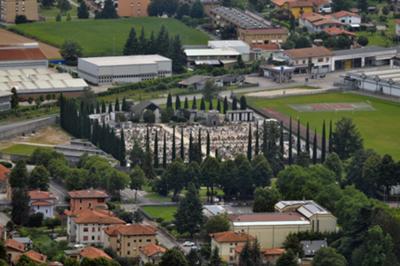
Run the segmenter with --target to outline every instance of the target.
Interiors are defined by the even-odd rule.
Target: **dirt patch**
[[[0,45],[5,45],[16,44],[27,43],[38,42],[40,47],[40,48],[45,55],[48,59],[57,59],[62,58],[59,52],[59,49],[55,47],[49,45],[17,34],[6,30],[4,29],[0,29]]]
[[[267,90],[256,92],[246,94],[246,96],[253,97],[259,97],[272,98],[283,97],[293,95],[303,95],[321,93],[326,92],[326,90],[324,89],[314,89],[294,88],[287,88],[287,89]]]

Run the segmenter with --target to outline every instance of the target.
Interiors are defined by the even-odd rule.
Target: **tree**
[[[175,106],[175,110],[180,110],[181,108],[181,103],[179,95],[176,95]]]
[[[362,46],[367,46],[369,41],[367,37],[365,36],[359,36],[357,40],[357,43]]]
[[[238,109],[237,102],[237,98],[234,96],[233,95],[232,102],[232,110],[237,110]]]
[[[293,253],[300,257],[303,257],[304,254],[303,247],[297,234],[293,233],[290,233],[286,238],[286,239],[283,244],[284,249],[293,251]]]
[[[181,73],[184,71],[184,67],[186,64],[186,58],[184,53],[183,52],[181,40],[179,35],[177,35],[171,40],[170,49],[170,53],[169,57],[171,58],[172,62],[172,69],[174,73]]]
[[[343,255],[339,254],[334,248],[328,247],[324,247],[315,253],[315,255],[312,264],[312,266],[327,266],[325,265],[334,266],[346,266],[347,262]]]
[[[173,108],[172,97],[171,93],[168,93],[166,105],[166,107],[171,109]]]
[[[256,212],[273,212],[275,204],[281,199],[281,196],[279,192],[276,188],[272,187],[271,188],[267,187],[263,188],[259,187],[255,190],[254,196],[253,211]]]
[[[81,1],[79,7],[77,9],[77,15],[79,19],[88,19],[89,17],[89,11],[87,6],[85,2],[86,1]]]
[[[38,189],[40,190],[47,191],[49,186],[49,181],[50,175],[48,171],[44,166],[40,165],[34,168],[31,173],[29,180],[29,188],[34,190]]]
[[[167,163],[167,151],[166,136],[166,132],[164,132],[163,143],[163,151],[162,162],[162,166],[165,170]]]
[[[17,109],[19,103],[19,99],[16,88],[14,86],[11,90],[12,95],[11,98],[11,108],[13,109]]]
[[[143,121],[146,123],[155,123],[155,118],[156,120],[154,112],[150,110],[146,110],[143,114]]]
[[[123,54],[126,55],[133,55],[137,53],[138,47],[139,45],[136,34],[136,31],[134,27],[132,27],[130,31],[129,35],[124,47]],[[167,99],[167,107],[169,107],[168,102],[169,98],[168,98]],[[168,97],[170,96],[170,94],[169,93]]]
[[[200,109],[201,111],[205,111],[206,109],[205,101],[204,97],[201,98]]]
[[[333,132],[332,125],[332,120],[330,120],[329,126],[328,141],[328,153],[331,153],[332,151],[332,140],[333,134],[332,136]]]
[[[177,229],[179,233],[189,233],[192,238],[195,233],[200,231],[201,226],[203,223],[202,204],[198,194],[198,192],[193,183],[188,185],[188,191],[185,196],[183,200],[180,201],[177,211],[175,215],[175,222]]]
[[[326,157],[326,128],[325,121],[324,119],[322,128],[321,143],[321,162],[323,163],[325,161]]]
[[[221,259],[219,254],[219,250],[218,247],[215,247],[212,251],[212,252],[208,266],[220,266],[224,265]]]
[[[368,1],[366,0],[358,0],[357,3],[357,8],[362,12],[367,12],[368,10]]]
[[[181,128],[180,147],[180,157],[182,161],[185,161],[184,143],[184,140],[183,127]]]
[[[57,3],[57,5],[63,15],[64,13],[70,10],[71,10],[71,5],[69,1],[67,0],[58,0]]]
[[[297,150],[296,148],[297,152],[297,156],[299,156],[300,155],[302,151],[301,146],[301,139],[300,124],[300,120],[297,120],[297,134],[296,138]]]
[[[229,231],[230,227],[230,222],[228,216],[225,214],[219,214],[209,218],[204,227],[208,235],[213,233]]]
[[[181,19],[185,16],[189,16],[190,14],[190,10],[191,8],[189,4],[187,3],[183,3],[178,6],[177,13],[176,15],[177,19]]]
[[[252,163],[252,172],[251,170],[253,180],[256,187],[262,187],[270,185],[270,181],[273,176],[273,172],[270,165],[268,161],[264,156],[260,154],[254,157]]]
[[[145,183],[145,175],[142,169],[137,165],[132,169],[132,170],[130,174],[130,187],[131,189],[135,189],[135,203],[137,199],[137,190],[141,189],[142,187]]]
[[[24,254],[22,254],[18,261],[15,265],[16,266],[36,266],[39,265],[27,256]]]
[[[292,145],[293,145],[292,140],[292,119],[290,116],[289,129],[289,140],[288,157],[288,162],[290,166],[293,162],[293,158],[292,154],[293,150],[292,152],[293,148]]]
[[[313,146],[313,153],[312,160],[313,164],[316,164],[317,162],[317,135],[316,128],[314,131]]]
[[[336,175],[337,181],[339,181],[340,182],[342,178],[343,168],[342,162],[337,154],[333,152],[334,153],[330,153],[324,163],[324,166],[335,173]]]
[[[242,95],[240,98],[240,109],[242,110],[246,110],[247,108],[247,104],[246,97]]]
[[[28,186],[28,182],[29,182],[28,178],[28,174],[25,161],[21,160],[19,160],[16,164],[14,168],[12,170],[10,174],[9,181],[11,188],[24,188]]]
[[[116,9],[112,0],[105,0],[103,9],[100,12],[96,14],[96,18],[99,19],[111,19],[118,18],[118,13],[117,15]]]
[[[190,249],[189,253],[187,254],[186,258],[188,262],[188,265],[193,266],[200,266],[202,265],[202,261],[201,257],[199,253],[201,253],[196,249]]]
[[[349,10],[351,8],[352,4],[352,2],[348,0],[334,0],[332,4],[333,10],[336,12],[343,10]]]
[[[214,187],[217,182],[219,176],[220,166],[218,160],[212,157],[207,157],[203,162],[201,166],[201,173],[202,183],[206,186],[207,190],[207,200],[208,202],[212,202],[214,194]]]
[[[247,241],[242,250],[239,257],[239,266],[259,266],[263,265],[262,261],[262,257],[259,244],[256,238],[254,241]]]
[[[197,101],[196,96],[193,96],[192,105],[192,110],[197,110]]]
[[[77,64],[78,58],[82,56],[83,52],[82,48],[81,47],[77,42],[73,41],[68,41],[67,39],[62,45],[60,49],[60,52],[65,61],[65,62],[67,65],[76,66]]]
[[[42,8],[47,9],[51,9],[49,8],[53,7],[55,1],[53,0],[41,0],[40,3]]]
[[[343,118],[336,122],[335,126],[335,130],[332,137],[332,151],[336,152],[341,159],[344,160],[349,158],[358,150],[363,149],[363,141],[360,133],[353,122],[350,118]]]
[[[18,225],[25,225],[27,222],[29,218],[29,214],[30,210],[29,203],[30,200],[26,189],[22,187],[16,187],[12,189],[12,196],[11,205],[12,207],[11,218],[14,223]]]
[[[161,258],[161,262],[160,260],[159,266],[173,266],[171,265],[178,266],[189,266],[188,262],[183,253],[177,248],[171,248],[173,249],[169,249]]]
[[[238,69],[242,69],[245,68],[245,63],[244,63],[241,55],[240,54],[237,58],[237,61],[234,67]]]
[[[284,254],[279,257],[276,263],[276,266],[298,266],[297,260],[295,255],[292,250],[288,249]]]
[[[217,96],[217,89],[215,85],[214,80],[210,79],[208,80],[207,80],[202,91],[202,93],[204,97],[204,99],[209,101],[216,96]],[[200,108],[202,111],[203,109]],[[205,110],[205,107],[204,109]]]
[[[229,106],[227,96],[224,97],[223,106],[223,113],[226,114],[226,113],[229,109]]]
[[[206,155],[207,157],[210,156],[210,144],[211,146],[210,140],[210,136],[209,131],[207,131],[206,144]]]
[[[155,133],[154,144],[154,150],[153,148],[154,153],[153,164],[154,162],[154,167],[157,168],[159,167],[159,156],[158,151],[159,153],[158,148],[158,133],[157,129]]]
[[[164,179],[168,185],[168,189],[173,191],[173,197],[172,195],[173,200],[177,201],[177,197],[180,192],[184,187],[185,183],[185,166],[181,160],[176,160],[167,166],[167,168],[162,175],[162,179]]]
[[[200,18],[204,17],[204,9],[202,3],[198,0],[194,2],[191,8],[190,15],[193,18]]]
[[[247,157],[250,162],[252,158],[252,135],[251,124],[249,124],[248,142],[247,153]]]

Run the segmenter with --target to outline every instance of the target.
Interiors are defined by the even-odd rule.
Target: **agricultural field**
[[[154,219],[156,219],[160,218],[164,221],[170,222],[174,220],[174,214],[175,214],[177,210],[177,206],[143,206],[142,209],[145,213]]]
[[[363,96],[351,93],[326,93],[324,94],[289,97],[274,99],[256,98],[248,97],[248,103],[254,107],[261,109],[267,108],[272,109],[295,119],[299,119],[304,126],[309,121],[311,129],[316,128],[318,132],[321,132],[323,120],[327,121],[331,120],[334,122],[343,117],[351,117],[360,131],[364,140],[364,143],[367,148],[372,148],[382,154],[387,153],[400,160],[400,140],[397,135],[400,130],[400,123],[397,122],[400,115],[400,104],[366,96]],[[320,111],[300,111],[292,105],[318,104],[318,106],[327,106],[319,104],[330,104],[352,103],[371,106],[373,110],[367,108],[363,110],[354,110],[342,111],[320,108]]]
[[[31,37],[52,45],[59,47],[67,40],[73,40],[79,43],[83,48],[83,52],[85,56],[121,55],[131,27],[135,27],[138,34],[143,26],[148,37],[153,30],[156,34],[160,29],[163,24],[168,30],[170,36],[180,35],[183,44],[207,44],[208,37],[205,33],[187,26],[178,20],[169,18],[146,17],[141,18],[94,20],[77,20],[58,22],[53,21],[22,24],[11,26],[11,29],[20,33],[26,36]]]

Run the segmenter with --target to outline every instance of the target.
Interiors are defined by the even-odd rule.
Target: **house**
[[[288,65],[295,67],[295,73],[303,73],[322,74],[326,73],[330,71],[331,67],[332,52],[324,47],[311,47],[307,48],[293,49],[286,50],[282,53],[287,57],[288,61]]]
[[[77,211],[87,210],[92,209],[107,209],[106,201],[110,196],[103,190],[88,189],[86,190],[80,190],[68,191],[68,195],[70,199],[70,212],[73,213]]]
[[[233,86],[235,85],[240,86],[245,82],[245,78],[243,75],[228,74],[224,75],[216,78],[218,79],[216,80],[217,86],[223,87],[224,86]]]
[[[102,250],[98,248],[90,246],[89,246],[80,250],[79,255],[79,259],[81,259],[85,258],[90,259],[103,258],[108,260],[112,260],[112,258],[106,253]]]
[[[257,44],[277,44],[279,45],[287,41],[288,36],[288,32],[287,28],[274,26],[275,27],[263,28],[238,28],[238,38],[243,41],[250,45]]]
[[[212,78],[213,77],[202,75],[194,75],[190,77],[183,80],[178,83],[179,87],[188,88],[192,88],[196,90],[202,90],[204,87],[207,81],[211,80]]]
[[[315,255],[321,248],[328,247],[327,241],[325,240],[303,240],[305,241],[300,241],[300,243],[302,247],[304,255],[302,259],[301,260],[301,265],[304,266],[311,266],[312,264],[313,259]]]
[[[332,37],[341,36],[346,36],[351,38],[355,38],[356,36],[356,34],[352,32],[345,30],[341,28],[331,27],[333,28],[329,28],[322,30],[330,36]]]
[[[300,17],[299,20],[299,24],[301,27],[305,27],[311,33],[317,33],[329,28],[343,28],[344,24],[329,15],[324,15],[316,13],[308,13],[310,14],[305,14]]]
[[[140,265],[152,264],[153,265],[158,265],[161,260],[161,258],[166,251],[166,249],[162,247],[152,243],[146,245],[139,249],[140,253]]]
[[[17,263],[17,262],[22,254],[25,252],[25,245],[13,239],[7,239],[5,242],[5,246],[7,255],[7,259],[8,263],[13,264]]]
[[[118,6],[117,10],[118,16],[123,17],[143,17],[148,16],[148,12],[147,12],[150,1],[148,0],[118,0]]]
[[[7,200],[11,200],[11,188],[9,184],[9,175],[11,172],[11,170],[3,165],[1,163],[0,166],[0,194],[3,194],[2,198]]]
[[[288,8],[295,19],[297,19],[303,15],[311,14],[314,10],[314,5],[312,0],[298,0],[294,1],[289,1],[287,5],[288,5]]]
[[[227,232],[222,232],[210,234],[211,240],[211,251],[218,247],[219,255],[223,261],[230,264],[235,263],[236,259],[235,258],[235,248],[239,245],[243,245],[247,242],[251,242],[255,240],[254,237],[244,232],[225,231]]]
[[[79,244],[96,245],[103,246],[106,238],[106,234],[103,230],[112,225],[125,224],[125,222],[117,217],[109,211],[105,210],[100,210],[84,209],[86,210],[76,211],[73,213],[68,215],[67,220],[67,232],[69,241]]]
[[[118,256],[125,257],[138,257],[140,254],[139,249],[149,244],[156,244],[157,240],[156,239],[157,230],[152,226],[140,224],[117,224],[108,227],[104,230],[105,234],[105,246],[112,248],[116,252]]]
[[[22,254],[26,256],[34,262],[40,264],[46,264],[47,260],[47,256],[37,252],[33,250],[30,250]]]
[[[261,252],[263,265],[275,265],[280,256],[284,254],[285,253],[285,249],[281,248],[263,248],[265,249],[261,249]],[[234,265],[239,265],[240,255],[243,249],[244,245],[245,244],[239,244],[235,249],[235,260],[236,264]]]
[[[57,199],[52,193],[47,191],[33,190],[34,191],[29,191],[28,193],[30,200],[29,204],[32,212],[35,213],[42,213],[44,218],[53,218],[54,216],[54,212],[55,202]]]
[[[351,28],[359,28],[361,24],[361,16],[355,13],[343,10],[335,13],[332,13],[331,16],[339,21],[344,24]]]

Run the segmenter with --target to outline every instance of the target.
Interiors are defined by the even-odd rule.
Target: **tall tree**
[[[202,141],[201,128],[199,128],[198,131],[198,143],[197,141],[198,145],[198,157],[200,160],[201,163],[202,153]]]
[[[210,156],[210,134],[208,130],[207,132],[206,147],[206,155],[207,157]]]
[[[192,110],[197,110],[197,101],[196,96],[193,96],[192,105]]]
[[[171,159],[173,162],[176,158],[176,129],[175,125],[173,126],[172,141],[171,155]]]
[[[323,122],[321,138],[321,162],[323,163],[325,161],[326,157],[326,130],[325,119]]]
[[[29,188],[34,190],[38,189],[40,190],[47,191],[49,186],[49,181],[50,175],[47,169],[42,165],[37,165],[32,171],[29,178]]]
[[[123,54],[126,55],[133,55],[137,52],[139,44],[138,39],[137,41],[136,31],[134,27],[132,27],[130,31],[129,35],[124,47]]]
[[[283,123],[281,120],[280,125],[280,134],[279,138],[280,148],[280,154],[281,158],[284,158],[285,153],[284,146],[284,130]]]
[[[242,110],[246,110],[247,108],[247,103],[246,98],[243,94],[240,98],[240,109]]]
[[[76,66],[78,61],[78,57],[82,57],[83,51],[82,47],[76,42],[74,41],[70,41],[66,40],[62,45],[60,49],[60,53],[64,59],[66,64],[72,66]]]
[[[12,194],[11,205],[12,207],[11,218],[14,223],[18,225],[24,225],[27,223],[29,216],[30,209],[29,204],[30,199],[29,198],[27,191],[25,187],[14,187],[12,190]]]
[[[307,122],[306,131],[306,151],[309,155],[310,153],[310,131],[309,122]]]
[[[126,147],[125,142],[124,131],[125,130],[121,129],[121,133],[119,141],[119,159],[121,167],[126,165]]]
[[[159,167],[159,162],[158,145],[158,132],[156,129],[155,133],[154,144],[154,160],[153,158],[154,163],[154,167],[157,168]]]
[[[189,109],[189,104],[188,99],[189,98],[185,97],[184,104],[184,108],[185,110]]]
[[[198,0],[194,2],[191,8],[190,15],[193,18],[203,18],[204,16],[204,9],[202,3]]]
[[[18,107],[19,101],[19,97],[17,93],[17,91],[15,87],[14,86],[11,90],[12,95],[11,98],[11,107],[12,109],[16,109]]]
[[[167,108],[171,108],[171,109],[173,108],[172,97],[171,93],[168,93],[166,105]]]
[[[314,257],[312,264],[312,266],[323,266],[327,265],[334,266],[346,266],[347,262],[344,256],[340,254],[333,248],[328,247],[324,247],[317,251]]]
[[[204,97],[201,98],[200,109],[201,111],[205,111],[206,109],[205,101]]]
[[[10,174],[9,181],[11,188],[26,188],[28,185],[28,174],[25,161],[23,160],[18,160],[14,168],[12,170]]]
[[[135,203],[137,200],[137,191],[142,188],[142,187],[145,183],[145,174],[141,168],[137,165],[132,169],[132,170],[130,174],[130,188],[135,190]]]
[[[329,141],[328,146],[328,153],[331,153],[332,151],[332,146],[333,142],[332,144],[333,133],[332,124],[332,120],[330,120],[329,126],[328,141]]]
[[[89,11],[87,6],[85,2],[83,1],[82,1],[77,9],[77,15],[79,19],[88,19],[89,17]]]
[[[256,125],[255,140],[255,155],[258,155],[259,153],[259,126],[257,122]]]
[[[175,104],[175,110],[180,110],[181,108],[181,103],[179,95],[176,95]]]
[[[218,247],[215,247],[212,251],[212,252],[208,266],[220,266],[224,265],[219,254],[219,250]]]
[[[193,137],[192,132],[191,130],[189,137],[189,148],[188,152],[189,156],[189,162],[192,162],[194,157],[193,151],[194,153],[193,144]]]
[[[313,158],[312,156],[313,160],[312,159],[313,163],[313,164],[317,164],[317,147],[318,149],[317,144],[317,132],[315,128],[314,132],[313,145]]]
[[[112,0],[105,0],[103,9],[98,13],[96,14],[96,18],[103,19],[111,19],[118,18],[118,15],[116,9]]]
[[[160,260],[159,266],[173,266],[171,265],[178,266],[190,266],[188,263],[188,262],[181,250],[177,248],[171,248],[173,249],[169,249],[161,258],[161,262]]]
[[[242,250],[239,257],[239,266],[259,266],[263,265],[262,261],[262,257],[259,244],[257,240],[257,239],[253,241],[247,241]]]
[[[276,188],[272,187],[267,187],[263,188],[261,187],[257,187],[254,194],[253,211],[256,212],[273,212],[275,204],[281,199],[281,196],[279,192]]]
[[[290,249],[284,253],[284,254],[279,257],[276,263],[276,266],[298,266],[297,260],[295,255],[294,252]]]
[[[164,169],[166,168],[167,162],[167,151],[166,136],[166,132],[164,132],[163,143],[163,159],[162,164]]]
[[[300,121],[298,118],[297,123],[297,135],[296,139],[297,138],[296,142],[297,146],[297,156],[300,156],[298,155],[302,152],[301,147],[301,138],[300,125]]]
[[[220,113],[222,112],[221,105],[221,101],[217,96],[217,106],[216,110]]]
[[[336,122],[335,126],[335,130],[332,135],[332,151],[337,153],[339,157],[343,160],[350,158],[356,151],[363,148],[363,140],[360,133],[353,122],[350,118],[342,118]]]
[[[179,35],[177,35],[171,40],[170,51],[170,57],[172,60],[172,69],[174,73],[180,73],[184,71],[184,67],[186,64],[186,58],[184,53],[183,52],[181,40]]]
[[[248,140],[247,155],[248,160],[251,161],[252,157],[252,131],[251,124],[249,124]]]
[[[227,96],[224,97],[223,106],[223,113],[226,114],[226,113],[229,109],[229,106]]]
[[[293,149],[292,144],[293,146],[292,139],[293,141],[292,136],[292,119],[290,116],[289,133],[289,140],[288,157],[288,162],[290,166],[293,163],[292,150]]]
[[[183,233],[189,233],[191,237],[196,233],[200,231],[203,221],[202,203],[199,197],[198,192],[194,184],[189,184],[188,191],[183,199],[179,203],[177,211],[175,215],[175,223],[177,227],[178,232]]]
[[[234,96],[232,100],[232,110],[237,110],[238,108],[237,103],[238,105],[237,100],[237,98]]]
[[[180,147],[180,157],[182,161],[185,161],[184,145],[184,139],[183,128],[181,128],[181,132]]]
[[[209,110],[213,110],[213,98],[212,96],[209,100]]]

